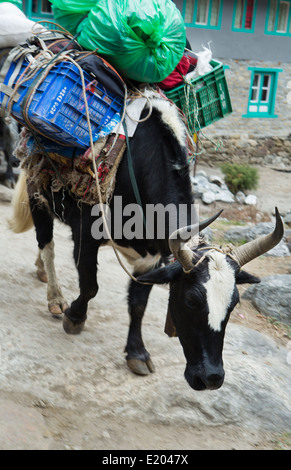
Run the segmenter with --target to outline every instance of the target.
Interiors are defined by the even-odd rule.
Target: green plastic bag
[[[56,7],[53,8],[54,16],[54,22],[55,22],[64,28],[72,34],[75,35],[77,27],[84,17],[85,13],[86,13],[90,12],[88,11],[83,14],[73,12],[69,12],[66,10],[62,10]]]
[[[174,3],[170,0],[89,0],[82,2],[78,0],[51,0],[54,6],[55,20],[72,33],[79,32],[78,42],[87,50],[93,50],[98,49],[98,53],[109,61],[118,71],[124,77],[142,82],[159,82],[166,78],[174,69],[182,57],[186,42],[185,26],[181,15]],[[78,23],[87,12],[88,16],[77,26]],[[66,19],[66,10],[69,14]]]
[[[14,4],[15,5],[21,10],[22,10],[22,0],[9,0],[9,2],[10,3]],[[4,0],[0,0],[0,3],[3,3],[8,1],[8,0]]]

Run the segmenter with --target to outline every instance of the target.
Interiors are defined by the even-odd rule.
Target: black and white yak
[[[192,236],[193,227],[182,227],[172,234],[166,225],[164,238],[145,236],[141,239],[119,238],[115,240],[122,253],[132,261],[134,275],[139,282],[131,280],[129,284],[128,303],[130,322],[128,337],[125,351],[128,365],[133,372],[143,375],[153,371],[153,364],[142,340],[141,326],[152,284],[170,284],[168,308],[186,358],[185,376],[191,388],[198,390],[219,388],[224,380],[222,353],[225,330],[230,314],[239,300],[237,284],[259,282],[259,279],[240,269],[248,262],[266,252],[279,243],[283,235],[283,225],[279,214],[276,209],[276,225],[274,232],[236,248],[230,253],[200,243],[195,247],[188,246],[185,241]],[[67,190],[52,193],[49,186],[41,192],[48,202],[50,210],[44,205],[40,206],[32,196],[27,205],[21,204],[27,195],[25,191],[25,178],[22,174],[16,192],[14,229],[19,232],[34,225],[41,256],[40,265],[43,261],[48,280],[48,298],[50,311],[55,314],[64,312],[63,325],[66,332],[73,334],[80,333],[85,323],[88,303],[98,292],[97,275],[97,257],[99,248],[106,243],[107,239],[96,240],[91,233],[92,225],[99,217],[91,215],[91,206],[83,204],[81,210],[77,200]],[[185,128],[175,107],[163,99],[152,101],[153,108],[150,118],[139,124],[134,136],[129,140],[134,172],[145,215],[147,205],[161,204],[165,207],[172,203],[178,208],[187,206],[189,222],[193,204],[193,197],[187,160]],[[54,263],[53,221],[56,213],[71,227],[74,244],[74,258],[78,270],[80,295],[68,306],[64,299],[56,278]],[[114,197],[118,196],[122,198],[122,224],[129,220],[123,210],[127,205],[137,203],[129,173],[128,152],[126,151],[118,169],[114,194],[111,204],[111,231],[114,236]],[[216,219],[218,214],[207,221],[200,223],[199,232]],[[162,266],[159,260],[167,258],[173,254],[173,262]]]

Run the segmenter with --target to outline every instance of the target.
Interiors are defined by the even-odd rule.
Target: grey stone
[[[224,182],[222,178],[218,176],[214,175],[211,175],[209,178],[209,182],[215,184],[220,187],[224,184]]]
[[[250,240],[249,235],[250,228],[248,227],[243,227],[237,226],[232,228],[225,232],[224,237],[227,241],[235,242],[239,242],[242,240],[248,241]]]
[[[290,255],[290,251],[286,243],[282,240],[281,242],[268,252],[264,255],[268,256],[281,257],[285,257]]]
[[[201,176],[207,179],[207,175],[205,171],[203,170],[198,170],[196,174],[197,176]]]
[[[49,450],[52,443],[52,439],[46,426],[43,416],[35,408],[20,405],[10,400],[0,400],[0,450]]]
[[[250,241],[262,235],[265,235],[272,232],[274,229],[274,223],[270,222],[262,222],[252,226],[238,226],[233,228],[229,230],[225,233],[225,238],[228,240],[236,241],[243,238],[247,241]]]
[[[201,235],[205,237],[208,244],[209,243],[213,240],[214,233],[213,235],[213,229],[212,231],[211,227],[208,227],[204,229],[201,233]]]
[[[291,227],[291,213],[287,213],[285,217],[284,218],[284,223],[290,227]]]
[[[241,191],[238,191],[235,196],[236,201],[241,204],[244,204],[246,198],[245,194]]]
[[[248,288],[243,295],[243,298],[250,300],[257,309],[263,314],[274,318],[280,321],[291,325],[291,274],[279,274],[281,275],[269,276],[263,278],[260,284],[253,285]]]
[[[221,389],[198,392],[191,389],[184,379],[185,359],[178,338],[169,339],[164,333],[165,310],[168,303],[168,289],[156,285],[148,304],[144,333],[146,344],[156,365],[156,372],[146,377],[138,377],[130,373],[125,364],[123,352],[128,328],[128,318],[122,311],[127,312],[125,294],[129,278],[120,275],[120,267],[111,248],[101,250],[98,258],[100,270],[98,299],[92,301],[88,322],[81,336],[69,336],[64,333],[60,322],[46,313],[46,296],[38,281],[31,276],[29,266],[33,266],[37,250],[34,231],[28,231],[20,236],[13,234],[9,237],[4,222],[10,213],[10,207],[2,205],[2,217],[0,221],[0,242],[2,264],[5,268],[1,275],[1,322],[0,337],[1,351],[0,374],[1,393],[20,403],[28,399],[42,407],[47,403],[48,409],[68,418],[54,421],[54,434],[60,439],[66,422],[75,420],[85,426],[91,416],[98,423],[107,417],[113,417],[121,423],[130,420],[142,421],[151,428],[161,424],[187,426],[197,429],[203,423],[215,432],[215,426],[240,426],[242,434],[246,430],[284,432],[290,429],[291,416],[290,407],[290,366],[287,362],[287,349],[276,345],[272,339],[260,333],[230,322],[226,329],[224,353],[225,381]],[[79,293],[77,273],[72,268],[72,241],[67,227],[57,223],[56,233],[58,254],[56,262],[62,274],[62,285],[65,295],[75,299]],[[36,416],[39,435],[43,438],[46,428]],[[0,432],[6,433],[6,421],[0,419]],[[78,434],[78,442],[64,442],[71,447],[82,445]],[[30,311],[24,318],[23,310],[24,299]]]
[[[216,200],[216,196],[215,193],[209,190],[207,191],[205,191],[202,195],[202,201],[206,204],[211,204]]]
[[[218,201],[229,203],[231,203],[235,202],[235,201],[234,197],[230,191],[222,190],[220,192],[216,194],[215,200]]]
[[[256,205],[257,203],[257,199],[256,195],[250,194],[246,196],[245,200],[245,204],[248,205]]]
[[[198,195],[199,194],[202,200],[206,204],[211,204],[216,201],[231,203],[235,202],[234,196],[223,181],[223,179],[217,176],[211,176],[210,175],[208,179],[204,171],[198,173],[195,177],[191,177],[192,185],[193,183],[194,194]]]
[[[263,235],[268,234],[272,232],[274,228],[274,224],[270,222],[263,222],[250,227],[234,227],[227,231],[224,236],[226,240],[234,243],[238,242],[240,243],[243,241],[247,242],[255,239]],[[285,257],[290,255],[290,251],[285,241],[283,239],[278,245],[264,254],[267,256]]]

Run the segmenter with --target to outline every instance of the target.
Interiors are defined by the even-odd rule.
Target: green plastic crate
[[[191,80],[189,84],[185,82],[184,84],[172,90],[165,92],[166,96],[176,104],[183,112],[187,119],[189,129],[192,134],[220,119],[228,115],[232,112],[232,108],[226,80],[222,63],[213,60],[209,63],[214,69],[202,76],[196,77]]]

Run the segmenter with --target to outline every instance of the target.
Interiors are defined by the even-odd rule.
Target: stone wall
[[[213,142],[202,138],[202,143],[199,144],[202,151],[201,158],[205,164],[219,164],[223,162],[228,162],[255,165],[269,165],[279,167],[291,167],[291,131],[288,137],[258,137],[252,134],[233,134],[231,137],[225,136],[214,137]],[[220,139],[222,146],[216,149],[213,143],[218,143]]]
[[[203,160],[207,162],[215,162],[228,161],[255,164],[270,164],[278,166],[291,166],[291,106],[287,101],[288,90],[287,85],[291,78],[291,63],[252,61],[246,61],[229,59],[220,61],[229,66],[225,72],[231,99],[233,111],[231,115],[214,123],[203,130],[205,136],[215,142],[222,141],[224,145],[216,151],[213,144],[201,135],[203,151]],[[280,68],[284,71],[279,73],[275,107],[276,118],[247,118],[241,117],[246,113],[248,104],[251,73],[248,67]]]

